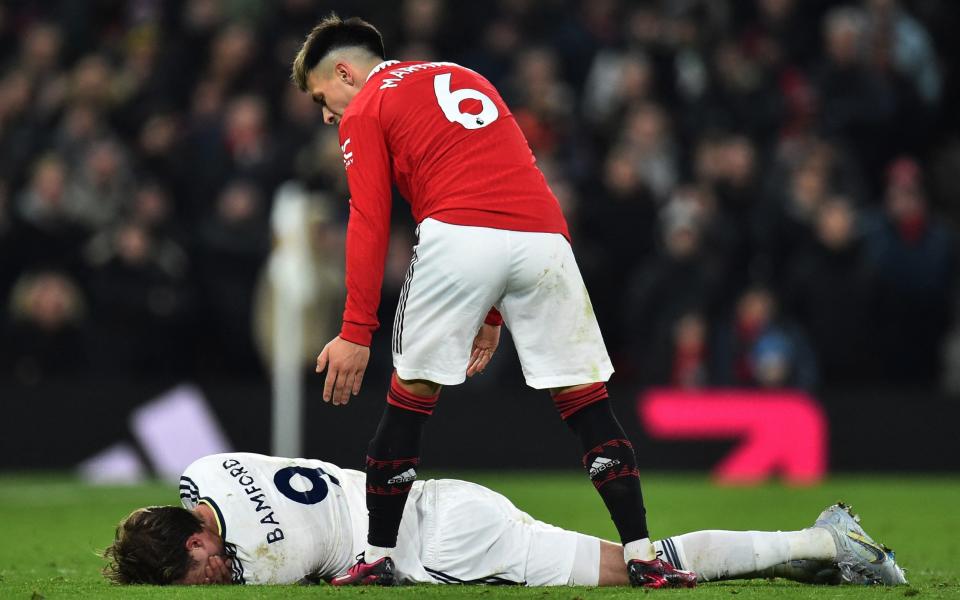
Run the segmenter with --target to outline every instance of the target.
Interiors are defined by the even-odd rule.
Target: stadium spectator
[[[91,328],[95,328],[96,335],[91,337],[90,354],[96,369],[102,373],[114,372],[141,377],[169,377],[183,374],[190,358],[190,345],[186,336],[193,301],[191,291],[186,285],[189,264],[185,253],[175,242],[158,236],[139,223],[127,221],[96,236],[85,249],[90,271],[88,284],[92,309]]]
[[[713,52],[707,68],[711,75],[705,92],[698,102],[690,106],[686,118],[695,122],[698,129],[731,130],[742,131],[758,142],[765,146],[773,140],[783,119],[784,105],[783,98],[772,79],[777,73],[767,69],[757,60],[748,56],[734,38],[720,42]]]
[[[68,185],[68,209],[74,221],[93,231],[112,225],[120,214],[128,208],[133,192],[133,177],[129,166],[125,164],[127,154],[117,143],[110,140],[99,140],[90,145],[82,160],[82,165],[75,173]]]
[[[674,326],[679,318],[691,312],[706,312],[713,310],[722,285],[720,266],[715,259],[704,252],[699,224],[690,207],[677,202],[666,205],[661,214],[663,244],[661,252],[642,265],[632,276],[625,294],[620,320],[626,332],[624,342],[631,351],[627,371],[638,372],[641,378],[649,378],[651,373],[664,371],[656,366],[672,344]]]
[[[744,270],[741,265],[734,264],[735,259],[748,249],[750,241],[746,236],[745,230],[737,226],[730,215],[720,209],[714,190],[708,185],[692,183],[676,187],[669,203],[689,213],[698,224],[704,252],[721,276],[724,283],[719,289],[713,304],[726,304],[736,292],[741,284],[738,279],[738,273]]]
[[[160,181],[178,199],[175,203],[179,208],[178,212],[185,212],[183,208],[189,187],[190,169],[183,159],[184,150],[182,146],[183,126],[182,119],[172,113],[158,111],[147,116],[137,135],[136,145],[137,167],[139,177]]]
[[[813,390],[820,380],[815,357],[804,334],[798,327],[779,315],[776,299],[770,290],[760,285],[748,289],[740,298],[731,319],[718,325],[714,334],[711,371],[714,384],[724,386],[779,388],[789,387]]]
[[[752,227],[759,204],[760,183],[758,174],[757,151],[753,141],[742,135],[729,135],[719,139],[716,148],[717,171],[712,183],[712,193],[716,198],[716,211],[725,220],[730,242],[725,249],[725,275],[728,287],[739,289],[747,284],[753,262],[754,246],[752,236]],[[729,299],[730,295],[726,293],[725,298]]]
[[[655,103],[645,102],[631,108],[626,117],[618,141],[619,146],[627,152],[641,183],[658,201],[663,202],[677,182],[679,177],[678,152],[669,121],[663,109]]]
[[[618,21],[621,6],[617,0],[589,0],[577,2],[571,11],[563,10],[562,5],[554,5],[550,3],[518,2],[510,9],[515,13],[522,13],[525,18],[522,22],[524,31],[537,31],[541,37],[550,37],[567,74],[568,80],[579,89],[583,89],[584,81],[596,52],[602,48],[614,46],[622,34]],[[559,23],[557,27],[544,31],[546,23]]]
[[[24,189],[16,200],[16,208],[18,225],[16,235],[18,253],[25,267],[39,266],[68,269],[75,271],[79,268],[78,257],[80,247],[86,238],[86,232],[74,218],[70,209],[71,201],[67,188],[65,164],[55,155],[40,157],[34,166],[29,186]]]
[[[513,57],[521,45],[522,32],[517,22],[505,16],[494,17],[484,28],[476,46],[460,49],[461,61],[464,65],[486,74],[487,78],[499,88],[505,89],[505,83],[512,67]]]
[[[866,0],[867,16],[867,26],[875,62],[892,67],[901,76],[910,81],[916,92],[927,105],[936,105],[940,102],[942,91],[942,80],[938,63],[929,34],[921,23],[902,8],[897,0]]]
[[[696,312],[690,312],[675,320],[663,347],[654,348],[651,358],[651,368],[644,379],[655,385],[664,385],[686,389],[701,388],[709,385],[709,336],[707,320],[703,314]]]
[[[34,79],[42,79],[56,73],[60,66],[61,52],[63,40],[60,30],[57,26],[49,22],[37,21],[27,26],[21,37],[19,64]]]
[[[207,317],[202,328],[203,334],[201,338],[205,360],[228,372],[246,373],[260,366],[254,347],[251,325],[253,301],[256,282],[263,263],[269,252],[269,232],[265,217],[266,204],[258,187],[247,180],[235,180],[228,184],[217,200],[215,208],[202,225],[195,254],[200,285],[199,289],[203,310]]]
[[[506,92],[513,112],[533,151],[539,155],[549,155],[564,151],[565,142],[571,132],[568,124],[571,120],[574,97],[573,92],[560,76],[557,56],[547,48],[533,48],[520,55]]]
[[[707,323],[702,314],[691,313],[678,320],[674,329],[673,346],[673,362],[669,381],[670,385],[681,388],[693,388],[702,387],[708,383],[708,365],[709,359],[707,355],[708,339]]]
[[[53,137],[52,146],[68,165],[80,165],[84,160],[91,146],[98,140],[108,139],[110,131],[104,120],[101,112],[90,106],[83,104],[71,104],[66,107],[63,115],[60,119]]]
[[[833,193],[829,168],[824,160],[816,160],[812,154],[804,156],[799,164],[785,167],[783,173],[774,173],[773,182],[764,204],[757,213],[756,237],[764,263],[764,273],[774,280],[779,280],[786,270],[794,252],[809,245],[813,237],[813,224],[817,213],[822,205]]]
[[[77,374],[87,366],[85,347],[86,308],[82,294],[75,282],[62,273],[54,271],[38,271],[25,274],[18,279],[9,298],[6,326],[1,329],[5,344],[0,347],[0,373],[23,384],[34,385],[55,376]]]
[[[824,384],[847,383],[877,376],[874,338],[875,324],[876,274],[866,255],[857,214],[849,199],[840,195],[825,200],[816,211],[814,240],[795,252],[787,269],[786,284],[782,295],[786,309],[808,333],[822,371]]]
[[[870,259],[879,277],[877,299],[878,304],[877,323],[882,325],[879,346],[884,376],[889,379],[916,382],[930,381],[939,371],[941,342],[949,329],[956,272],[956,247],[953,234],[941,220],[930,214],[918,164],[910,158],[901,158],[892,163],[887,172],[887,184],[884,211],[876,216],[867,233],[867,241]]]
[[[202,88],[202,92],[195,100],[194,130],[187,141],[192,163],[205,165],[201,171],[194,170],[191,184],[194,200],[199,206],[210,206],[211,202],[231,179],[240,177],[256,185],[262,194],[270,193],[279,181],[275,163],[277,148],[269,130],[267,106],[263,98],[255,95],[242,95],[230,101],[225,108],[225,115],[221,124],[217,118],[222,107],[221,91],[207,81]]]
[[[250,75],[255,66],[255,58],[257,51],[255,34],[247,25],[237,22],[233,22],[226,25],[216,33],[211,43],[208,61],[203,78],[228,94],[252,91],[248,87],[253,80]]]
[[[623,309],[621,295],[623,285],[622,274],[633,271],[648,258],[656,246],[658,207],[651,193],[643,184],[632,162],[629,150],[617,147],[608,154],[600,182],[585,185],[585,200],[580,207],[579,225],[574,236],[588,289],[593,290],[591,297],[598,315],[619,315]],[[605,341],[614,348],[621,348],[625,340],[622,330],[618,327],[605,331]],[[608,260],[611,255],[618,257],[616,261]]]
[[[33,116],[41,121],[51,118],[64,106],[68,88],[68,76],[63,70],[64,46],[64,37],[60,27],[52,22],[34,21],[26,25],[21,41],[19,66],[24,70],[32,88]]]
[[[144,227],[155,236],[163,238],[168,238],[182,247],[189,240],[188,235],[183,226],[175,219],[175,206],[167,190],[157,182],[145,179],[134,193],[128,212],[131,221]]]
[[[0,176],[11,183],[16,190],[27,180],[26,173],[35,153],[40,149],[43,139],[36,135],[39,125],[37,116],[31,109],[33,86],[29,76],[25,69],[12,69],[0,79],[0,159]]]
[[[403,44],[408,45],[412,43],[422,44],[426,46],[432,46],[445,35],[449,28],[445,28],[445,10],[446,4],[440,0],[406,0],[402,3],[399,36]]]
[[[800,67],[809,67],[816,60],[816,22],[810,17],[810,12],[803,9],[800,0],[755,0],[756,13],[742,29],[740,37],[741,44],[747,54],[770,65],[778,63]]]
[[[111,66],[103,55],[92,54],[82,58],[74,67],[69,76],[66,101],[71,105],[77,105],[86,106],[97,111],[108,112],[116,106],[117,102],[113,80],[114,74]]]
[[[599,130],[598,136],[602,141],[609,143],[615,140],[617,130],[629,107],[638,105],[646,101],[652,101],[655,88],[653,67],[647,54],[637,51],[620,52],[609,50],[601,50],[596,56],[591,67],[584,90],[583,102],[585,119]]]
[[[896,143],[903,138],[897,134],[916,125],[917,115],[901,109],[906,101],[907,86],[900,85],[892,71],[882,72],[865,57],[866,33],[866,17],[860,8],[841,6],[831,10],[824,19],[825,58],[816,78],[819,129],[829,138],[842,139],[850,145],[863,171],[869,173],[877,173],[897,152]]]

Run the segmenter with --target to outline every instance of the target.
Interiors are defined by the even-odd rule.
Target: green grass
[[[792,488],[775,485],[746,488],[718,488],[700,476],[646,475],[644,482],[652,533],[657,537],[710,528],[787,530],[808,526],[823,507],[841,498],[853,503],[871,534],[895,548],[912,584],[911,588],[810,587],[779,580],[705,584],[693,590],[668,590],[654,593],[702,599],[803,598],[817,599],[836,598],[960,598],[960,478],[878,477],[854,476],[838,477],[814,488]],[[108,585],[99,576],[100,559],[94,554],[110,541],[114,524],[136,506],[176,502],[175,485],[154,484],[132,487],[88,487],[62,476],[0,476],[0,598],[272,598],[328,596],[338,598],[553,598],[576,599],[632,598],[652,592],[631,589],[531,588],[421,586],[398,589],[336,589],[325,586],[254,588],[121,588]],[[580,474],[471,473],[459,475],[503,492],[522,508],[543,521],[612,539],[616,535],[595,492]]]

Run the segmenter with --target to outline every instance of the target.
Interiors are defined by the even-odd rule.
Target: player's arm
[[[323,395],[325,401],[338,405],[347,403],[351,394],[358,395],[369,356],[369,347],[373,333],[379,325],[376,315],[379,304],[390,230],[390,216],[392,203],[390,161],[380,123],[376,118],[362,114],[349,116],[340,123],[340,137],[351,196],[346,245],[346,278],[347,296],[341,333],[325,347],[317,359],[317,372],[327,371]]]

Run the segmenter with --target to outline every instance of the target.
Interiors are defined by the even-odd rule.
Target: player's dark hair
[[[191,511],[184,508],[172,506],[154,506],[136,510],[121,522],[116,529],[114,542],[102,553],[108,563],[103,569],[104,577],[117,584],[138,584],[169,585],[185,577],[193,562],[186,548],[186,541],[192,534],[202,532],[203,522]]]
[[[381,34],[374,26],[358,17],[353,17],[343,20],[333,12],[316,25],[307,36],[292,65],[291,78],[301,91],[307,91],[307,79],[309,72],[321,62],[326,55],[335,50],[346,47],[360,47],[381,59],[385,59],[385,52]]]

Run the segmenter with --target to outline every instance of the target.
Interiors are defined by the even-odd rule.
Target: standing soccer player
[[[611,410],[605,383],[613,372],[588,295],[571,249],[567,224],[515,120],[495,88],[481,75],[452,63],[387,61],[378,29],[360,19],[329,16],[311,31],[293,63],[292,80],[321,106],[326,124],[337,125],[351,196],[346,246],[347,297],[341,333],[325,347],[317,359],[317,372],[327,371],[323,399],[340,406],[359,393],[374,331],[390,231],[391,183],[395,183],[413,211],[418,237],[394,321],[392,347],[395,370],[383,414],[366,458],[366,491],[369,516],[368,546],[356,565],[333,584],[371,584],[391,582],[392,559],[404,506],[418,468],[422,430],[436,403],[442,385],[455,385],[485,368],[498,344],[502,322],[511,329],[528,386],[549,390],[561,417],[579,438],[584,453],[582,462],[617,526],[632,584],[656,587],[692,585],[697,577],[657,558],[649,537],[634,450]]]

